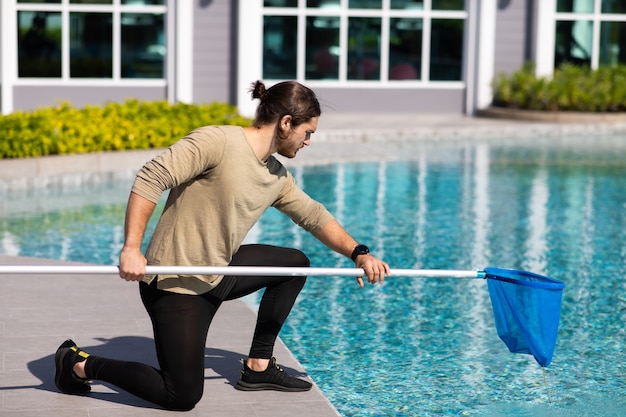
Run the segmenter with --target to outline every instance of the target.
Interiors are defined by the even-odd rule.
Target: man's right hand
[[[120,256],[120,268],[119,276],[126,281],[140,281],[145,277],[147,261],[140,250],[136,250],[122,249]]]

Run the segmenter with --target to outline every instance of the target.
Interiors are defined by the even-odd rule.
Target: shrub
[[[494,92],[493,106],[534,110],[555,111],[614,112],[626,111],[626,66],[622,65],[614,67],[601,67],[596,70],[570,64],[565,64],[556,69],[551,79],[535,76],[535,66],[531,63],[527,63],[519,70],[509,75],[500,73],[493,82]]]
[[[19,158],[61,154],[69,154],[167,147],[194,128],[205,125],[250,125],[251,121],[238,114],[235,107],[220,103],[193,105],[180,103],[170,104],[166,101],[152,101],[128,100],[123,103],[109,103],[104,106],[89,106],[79,109],[71,107],[67,102],[29,112],[17,112],[0,117],[0,158]]]

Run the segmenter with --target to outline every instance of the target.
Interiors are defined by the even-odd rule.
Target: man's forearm
[[[149,200],[131,191],[128,202],[126,214],[124,230],[125,236],[124,246],[123,250],[126,249],[134,250],[141,249],[143,239],[148,222],[155,209],[156,204]]]
[[[328,247],[333,250],[349,258],[358,243],[336,220],[332,220],[322,227],[314,236]]]

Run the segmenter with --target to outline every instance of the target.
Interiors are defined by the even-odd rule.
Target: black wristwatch
[[[352,261],[356,261],[356,258],[360,255],[362,255],[370,253],[369,249],[366,245],[360,244],[355,247],[355,248],[352,253],[351,256]]]

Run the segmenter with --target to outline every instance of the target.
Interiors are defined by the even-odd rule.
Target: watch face
[[[366,246],[361,244],[356,246],[352,254],[352,260],[355,261],[358,255],[367,254],[369,253],[369,248]]]

